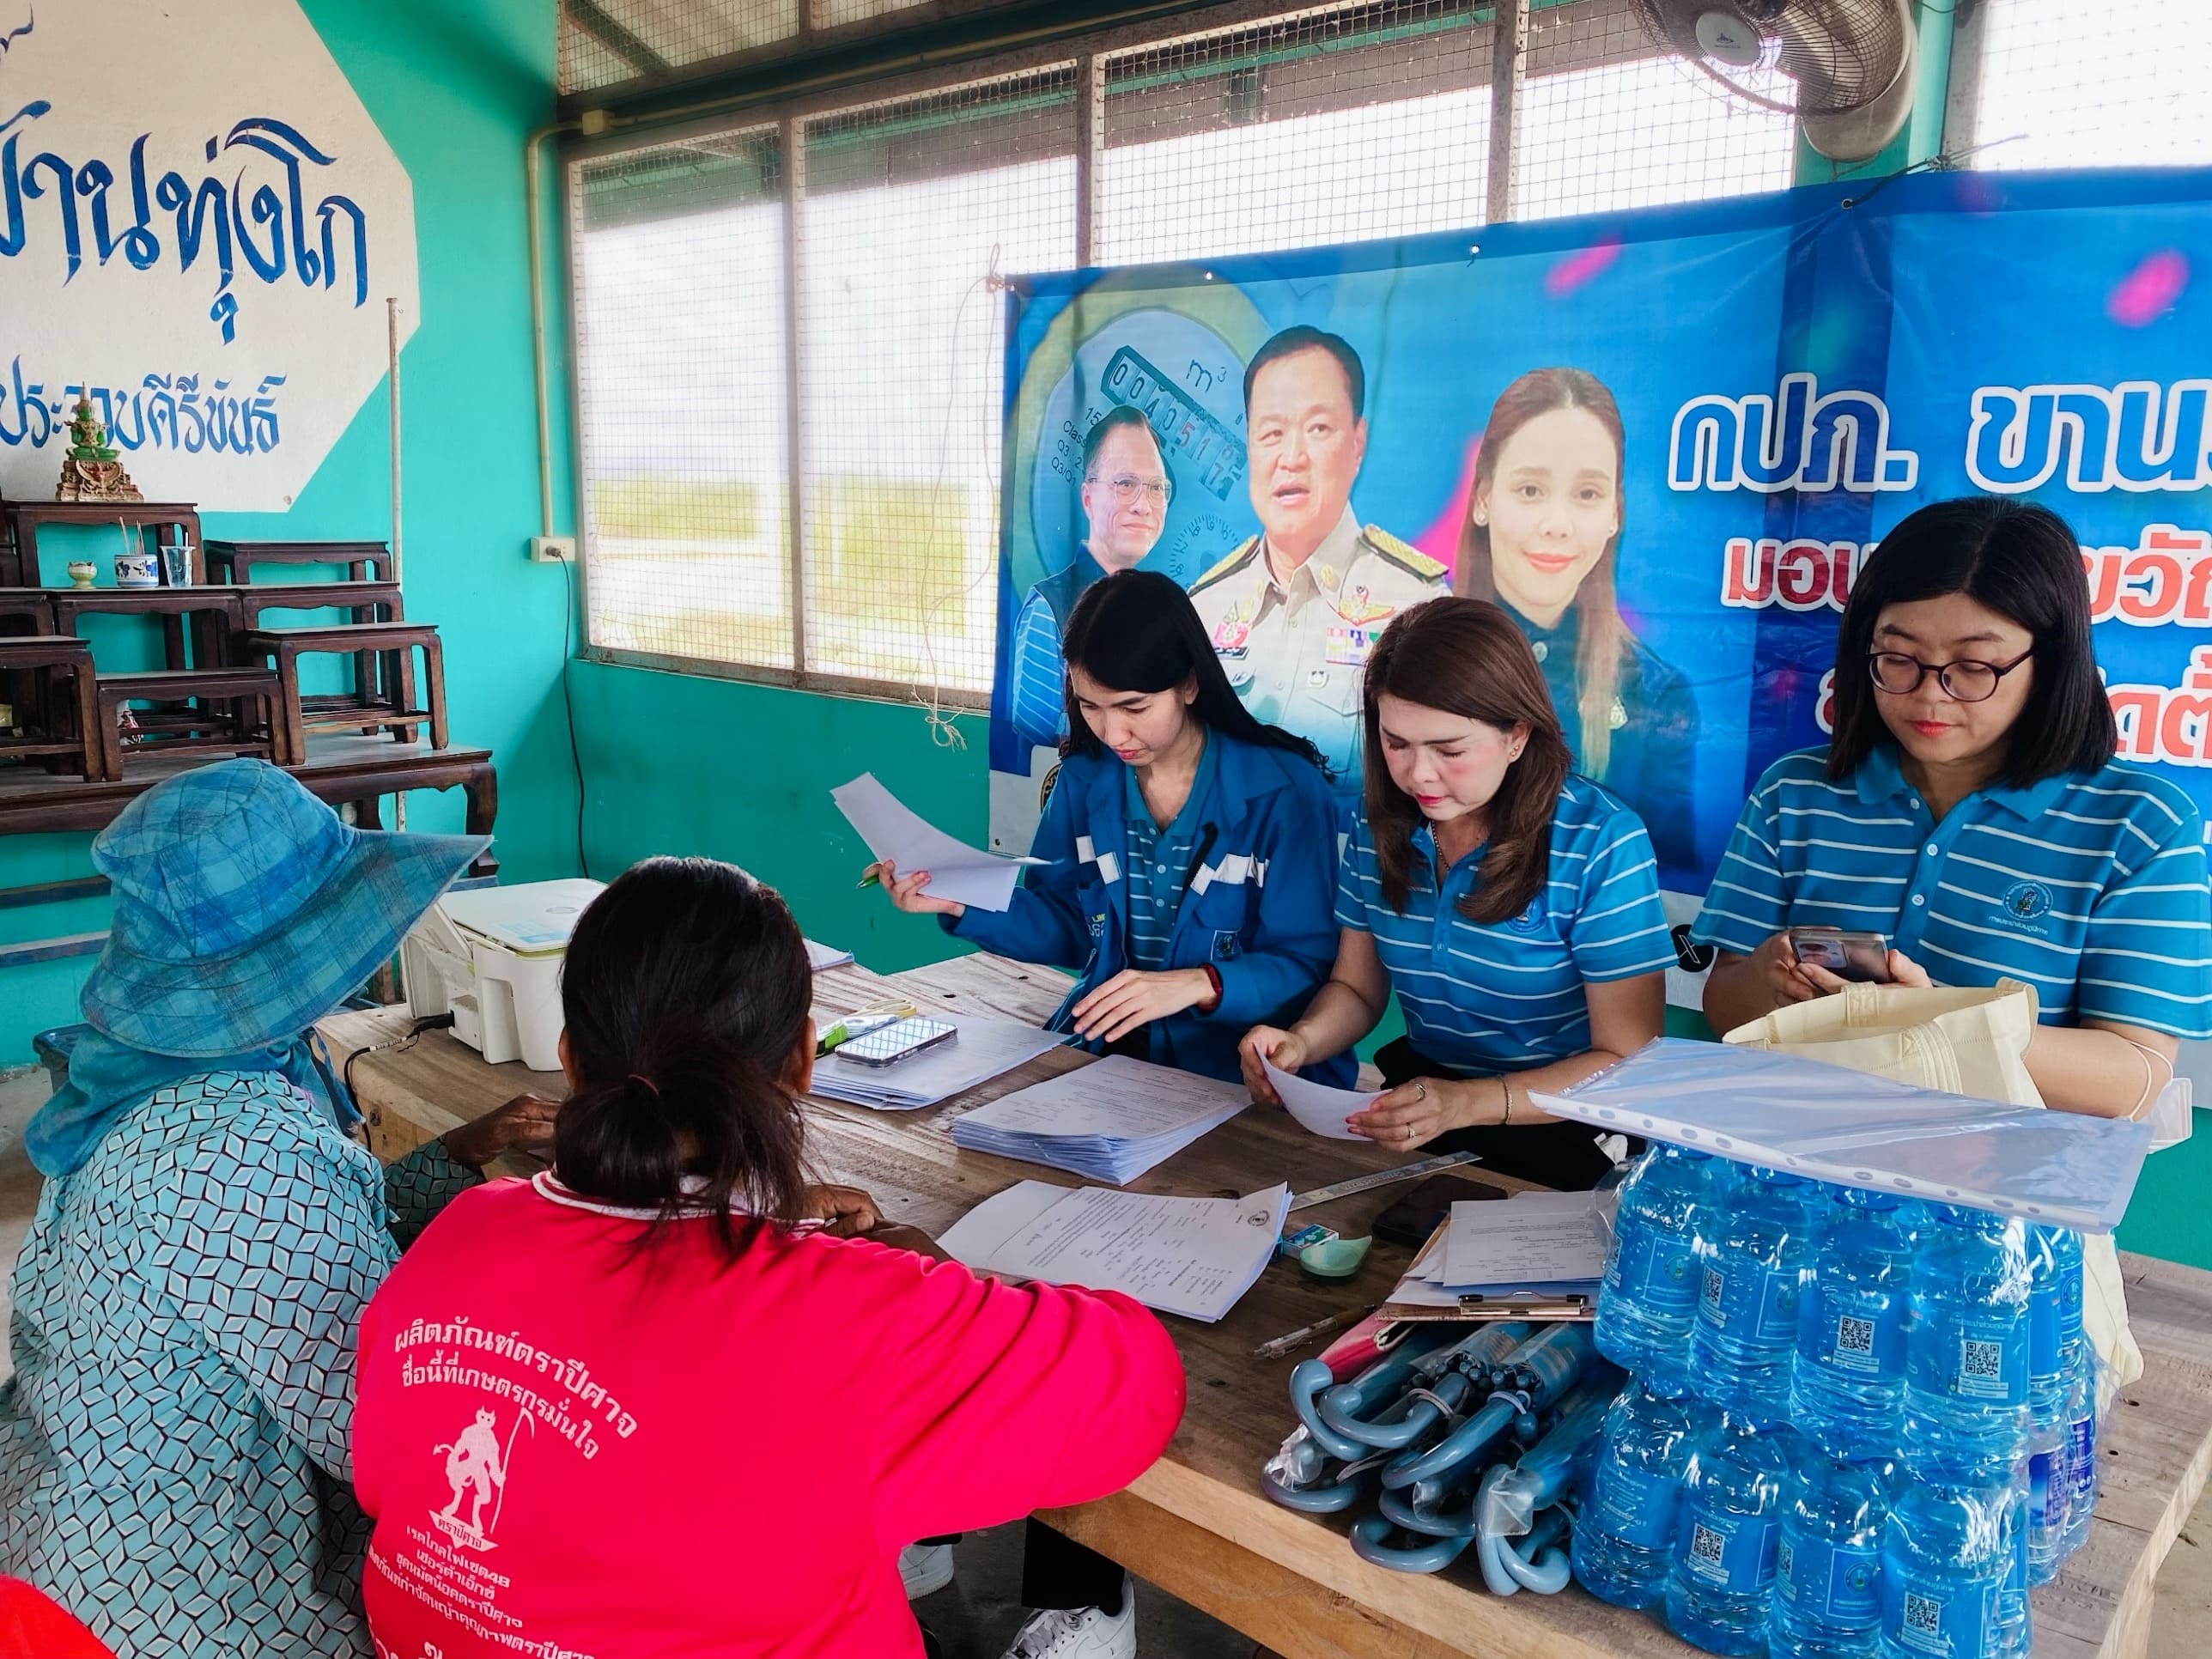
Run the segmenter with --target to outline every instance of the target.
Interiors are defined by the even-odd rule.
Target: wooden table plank
[[[1378,1242],[1356,1279],[1328,1285],[1279,1261],[1218,1325],[1167,1318],[1187,1365],[1190,1404],[1169,1451],[1124,1493],[1048,1518],[1139,1574],[1293,1659],[1678,1659],[1692,1651],[1647,1619],[1608,1607],[1572,1588],[1558,1597],[1493,1597],[1484,1591],[1471,1553],[1443,1575],[1400,1575],[1362,1563],[1344,1542],[1344,1522],[1289,1511],[1261,1495],[1256,1472],[1294,1423],[1284,1391],[1291,1363],[1252,1360],[1255,1344],[1342,1308],[1381,1298],[1408,1262],[1406,1250]],[[2212,1273],[2124,1255],[2133,1328],[2146,1355],[2146,1374],[2115,1408],[2103,1455],[2104,1494],[2089,1540],[2051,1584],[2033,1593],[2037,1659],[2139,1659],[2148,1641],[2154,1577],[2212,1470]],[[811,1097],[803,1103],[816,1178],[864,1185],[893,1218],[939,1232],[974,1204],[1022,1178],[1077,1183],[1073,1176],[955,1148],[950,1122],[973,1105],[1089,1062],[1073,1050],[1056,1050],[945,1106],[891,1115]],[[562,1078],[491,1065],[441,1030],[404,1050],[362,1055],[353,1077],[379,1154],[388,1158],[528,1090],[562,1096]],[[1236,1194],[1286,1180],[1298,1190],[1401,1161],[1375,1147],[1306,1135],[1285,1114],[1254,1108],[1131,1185],[1145,1191]],[[1066,981],[1052,970],[977,955],[886,978],[852,964],[816,975],[817,1020],[897,994],[924,1006],[1036,1022],[1058,1006]],[[404,1035],[410,1022],[388,1012],[335,1016],[322,1027],[338,1055]],[[1401,1189],[1386,1188],[1305,1213],[1356,1237]]]

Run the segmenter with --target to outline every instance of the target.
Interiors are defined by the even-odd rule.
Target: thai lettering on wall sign
[[[102,5],[0,0],[0,495],[23,500],[52,496],[77,397],[88,394],[147,499],[196,502],[207,510],[286,509],[386,371],[388,297],[398,300],[404,331],[412,333],[417,295],[411,188],[406,173],[295,0],[109,0]]]

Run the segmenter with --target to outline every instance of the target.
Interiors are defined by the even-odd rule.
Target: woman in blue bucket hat
[[[483,849],[484,839],[353,830],[281,769],[239,759],[186,772],[138,797],[94,843],[93,860],[114,889],[112,933],[81,996],[88,1031],[72,1054],[69,1083],[30,1121],[25,1146],[47,1181],[14,1278],[13,1379],[0,1393],[0,1569],[37,1583],[86,1622],[124,1659],[181,1653],[369,1656],[357,1589],[367,1528],[352,1499],[350,1442],[357,1317],[407,1242],[500,1152],[550,1139],[551,1105],[524,1097],[385,1170],[348,1133],[358,1114],[309,1031],[390,957],[405,931]]]

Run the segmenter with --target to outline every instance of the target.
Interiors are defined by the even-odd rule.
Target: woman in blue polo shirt
[[[1663,1023],[1665,966],[1673,960],[1649,836],[1638,816],[1598,786],[1572,774],[1557,713],[1528,641],[1500,607],[1480,599],[1446,597],[1400,613],[1374,649],[1364,672],[1364,805],[1343,860],[1337,895],[1338,950],[1332,975],[1293,1025],[1257,1027],[1243,1041],[1247,1079],[1261,1099],[1273,1099],[1260,1060],[1291,1071],[1342,1054],[1377,1024],[1395,989],[1408,1031],[1376,1055],[1389,1091],[1347,1125],[1395,1152],[1443,1137],[1447,1147],[1478,1152],[1490,1169],[1558,1188],[1589,1188],[1612,1165],[1587,1127],[1551,1118],[1534,1106],[1530,1091],[1574,1083],[1658,1036]]]
[[[1704,996],[1708,1019],[1722,1031],[1841,986],[1830,974],[1797,964],[1784,929],[1819,924],[1883,934],[1895,984],[1986,987],[2008,976],[2036,988],[2042,1018],[2025,1060],[2047,1105],[2105,1116],[2147,1109],[2171,1076],[2179,1039],[2212,1036],[2212,937],[2201,817],[2186,795],[2157,776],[2114,760],[2116,726],[2094,658],[2077,538],[2049,510],[2009,501],[1974,497],[1923,507],[1890,532],[1853,584],[1839,630],[1831,744],[1784,757],[1769,768],[1743,811],[1692,935],[1721,951]]]
[[[1239,1076],[1237,1039],[1254,1022],[1285,1017],[1325,977],[1334,944],[1330,912],[1336,817],[1332,796],[1311,744],[1255,720],[1236,696],[1187,594],[1160,574],[1127,570],[1095,583],[1078,603],[1064,638],[1071,738],[1031,850],[1047,863],[1030,869],[1006,912],[986,912],[928,895],[929,872],[879,869],[892,902],[902,911],[938,914],[953,935],[995,953],[1079,969],[1082,977],[1052,1024],[1082,1036],[1089,1046],[1232,1081]],[[1317,1080],[1350,1082],[1349,1059],[1315,1072]]]

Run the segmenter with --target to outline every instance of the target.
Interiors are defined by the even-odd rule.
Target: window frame
[[[805,3],[799,33],[748,52],[562,99],[562,113],[622,107],[634,98],[643,112],[685,84],[703,88],[688,108],[701,112],[680,122],[641,113],[595,136],[566,137],[561,155],[571,345],[568,364],[572,449],[577,471],[578,533],[585,555],[577,561],[583,660],[904,704],[924,699],[951,713],[988,713],[992,694],[818,670],[809,665],[805,569],[806,472],[800,332],[806,125],[811,120],[971,88],[1073,64],[1076,88],[1074,212],[1078,268],[1091,265],[1099,228],[1095,161],[1106,148],[1106,109],[1110,60],[1225,32],[1282,25],[1346,12],[1346,3],[1286,6],[1279,0],[1233,0],[1198,7],[1160,7],[1139,21],[1041,30],[1033,44],[990,46],[923,69],[885,70],[864,65],[849,76],[820,75],[802,88],[788,83],[831,40],[896,47],[957,22],[986,31],[1004,8],[988,0],[933,0],[883,19],[817,32]],[[599,645],[592,640],[591,529],[580,342],[586,327],[579,280],[580,222],[576,209],[581,167],[614,154],[775,125],[781,147],[785,260],[783,333],[787,477],[786,507],[793,668]],[[1530,15],[1543,0],[1467,0],[1468,27],[1491,30],[1490,137],[1486,158],[1487,223],[1515,220],[1514,174],[1524,86],[1532,75]],[[703,90],[718,82],[730,88],[720,99]],[[1601,61],[1626,61],[1645,54],[1614,52]]]

